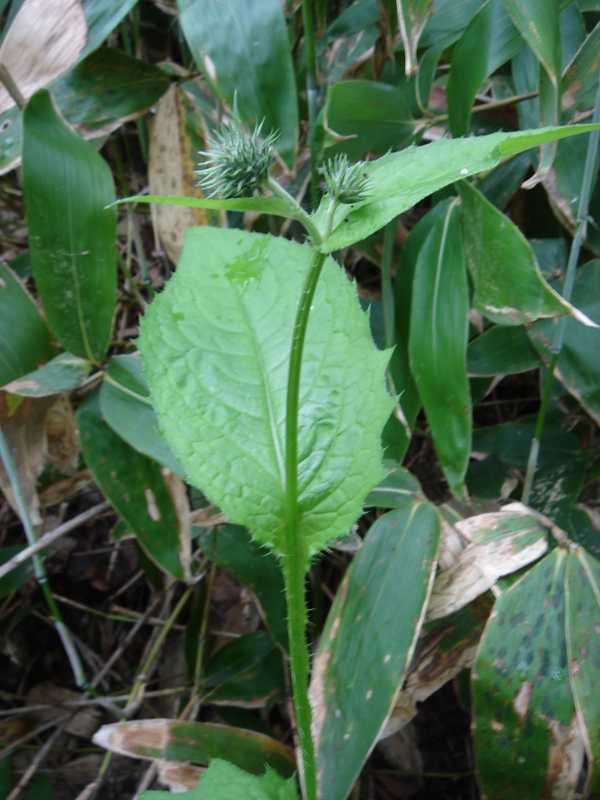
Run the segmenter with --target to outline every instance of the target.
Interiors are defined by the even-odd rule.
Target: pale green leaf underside
[[[310,246],[235,230],[201,227],[188,231],[178,269],[162,295],[150,307],[142,323],[140,348],[162,430],[185,470],[189,481],[197,486],[235,522],[247,526],[256,538],[282,555],[285,523],[285,403],[292,329],[302,285],[311,257]],[[298,450],[300,531],[310,555],[321,550],[332,538],[345,534],[360,513],[364,497],[382,478],[380,432],[394,405],[385,388],[384,371],[389,356],[374,349],[366,316],[360,311],[354,288],[333,260],[327,259],[317,288],[307,330],[300,390]]]
[[[331,252],[364,239],[425,197],[455,181],[487,171],[497,166],[502,158],[514,155],[549,141],[593,130],[597,125],[575,125],[509,133],[496,133],[484,136],[455,139],[443,139],[424,146],[414,147],[390,154],[364,165],[364,171],[371,179],[372,195],[360,205],[340,207],[335,216],[332,234],[322,246],[323,252]],[[314,217],[318,227],[322,228],[329,204],[324,200]]]

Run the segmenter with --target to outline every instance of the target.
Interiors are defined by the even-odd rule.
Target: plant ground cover
[[[154,800],[182,791],[189,800],[397,798],[594,798],[600,794],[600,657],[599,310],[597,130],[600,119],[600,5],[594,0],[468,0],[358,0],[347,2],[256,0],[230,6],[211,0],[18,0],[0,3],[3,28],[0,67],[0,352],[0,800],[139,796]]]

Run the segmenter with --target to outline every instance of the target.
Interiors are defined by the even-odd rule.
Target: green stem
[[[589,205],[592,189],[596,176],[596,160],[600,135],[600,131],[595,130],[590,133],[581,187],[575,231],[566,271],[562,296],[565,301],[570,303],[581,246],[585,238],[587,228]],[[528,504],[535,473],[541,438],[556,365],[562,348],[566,321],[566,316],[562,316],[559,320],[553,337],[552,354],[544,387],[542,401],[538,414],[535,435],[532,441],[522,497],[523,504]],[[596,95],[592,123],[600,123],[600,84]]]
[[[397,225],[397,218],[393,218],[386,226],[384,230],[383,250],[381,272],[384,326],[385,331],[386,347],[389,348],[393,347],[395,343],[395,313],[393,287],[391,276],[391,264],[393,247]]]
[[[302,357],[310,309],[326,255],[315,251],[305,281],[297,312],[293,331],[288,378],[286,410],[286,444],[285,467],[286,489],[286,542],[283,568],[288,608],[288,628],[290,644],[290,660],[297,731],[302,760],[305,800],[316,800],[316,774],[313,744],[311,734],[311,711],[308,696],[308,682],[310,667],[306,636],[306,627],[308,622],[305,579],[309,556],[300,533],[298,499],[298,414]]]
[[[311,157],[310,161],[311,175],[311,204],[313,209],[317,208],[319,196],[319,184],[317,164],[317,157],[314,138],[317,109],[318,88],[314,29],[313,0],[302,0],[305,53],[307,76],[307,95],[309,128],[308,139]]]
[[[54,620],[56,629],[62,642],[73,672],[77,686],[81,688],[90,688],[76,649],[58,606],[50,588],[44,566],[40,557],[37,553],[31,556],[36,578],[41,588],[48,607]],[[4,465],[16,503],[29,546],[33,547],[37,540],[35,530],[32,522],[12,456],[3,432],[0,427],[0,460]]]
[[[310,215],[303,209],[293,196],[288,193],[275,179],[269,177],[266,183],[266,187],[278,197],[288,203],[289,207],[289,216],[302,224],[308,233],[315,246],[319,246],[326,237],[322,236],[321,232],[314,222]]]

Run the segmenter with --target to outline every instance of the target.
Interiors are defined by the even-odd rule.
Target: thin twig
[[[66,534],[92,519],[111,507],[109,501],[104,501],[66,522],[39,538],[34,543],[17,554],[10,560],[0,567],[0,578],[9,573],[19,565],[46,548],[51,544]]]

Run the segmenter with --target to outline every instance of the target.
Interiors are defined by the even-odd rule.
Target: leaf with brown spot
[[[199,151],[205,148],[202,138],[201,122],[199,113],[183,90],[174,85],[166,93],[159,102],[150,133],[148,177],[150,195],[168,195],[203,198],[203,194],[197,185],[197,177],[194,172]],[[185,230],[200,224],[223,224],[222,212],[180,206],[152,204],[151,211],[155,231],[171,262],[177,263],[181,254]]]
[[[566,577],[566,628],[572,688],[578,713],[585,729],[585,739],[590,768],[589,788],[590,796],[600,796],[600,589],[600,562],[587,553],[583,548],[578,547],[571,552],[568,562]]]
[[[425,500],[381,516],[370,530],[361,548],[355,556],[330,612],[317,657],[310,693],[314,719],[313,736],[315,743],[320,797],[329,800],[343,800],[347,795],[386,723],[402,683],[404,674],[415,648],[434,574],[440,531],[440,520],[436,509]]]
[[[46,420],[50,409],[55,401],[56,397],[36,398],[20,398],[0,391],[0,424],[13,458],[27,507],[33,524],[38,526],[42,521],[36,487],[36,481],[46,465],[47,453]],[[18,513],[17,506],[4,465],[0,462],[0,487],[14,510]]]
[[[547,527],[533,514],[526,510],[521,512],[510,510],[479,515],[457,523],[455,527],[470,544],[464,549],[452,567],[437,575],[427,611],[427,620],[437,619],[458,610],[491,588],[500,577],[515,572],[543,555],[548,548]]]
[[[473,694],[475,717],[475,748],[480,784],[488,800],[505,800],[509,797],[536,798],[540,800],[568,800],[575,797],[584,764],[583,734],[576,712],[570,685],[565,628],[565,565],[573,557],[565,548],[556,548],[499,597],[484,632],[473,672]]]
[[[388,736],[404,727],[416,715],[417,709],[416,703],[423,701],[453,678],[463,669],[471,666],[474,661],[481,634],[490,610],[490,604],[486,597],[441,620],[425,625],[409,669],[405,683],[397,699],[392,713],[380,738]]]
[[[254,774],[263,774],[266,763],[285,777],[292,776],[297,771],[293,753],[289,747],[270,737],[256,732],[213,723],[187,722],[165,719],[152,720],[125,722],[103,726],[93,738],[95,744],[122,755],[150,760],[186,761],[195,764],[205,764],[216,758],[226,758],[239,767]]]
[[[63,393],[57,396],[54,403],[50,409],[46,421],[46,430],[48,442],[48,462],[54,466],[58,471],[66,475],[73,475],[78,471],[80,449],[79,444],[79,435],[73,410],[67,394]]]

